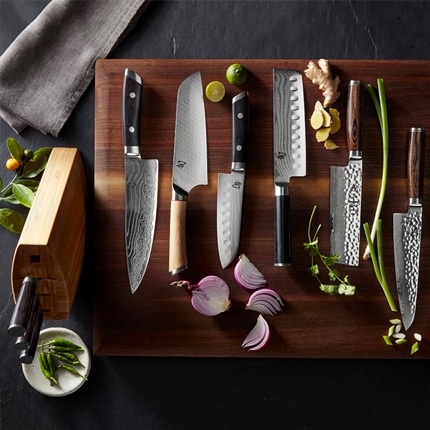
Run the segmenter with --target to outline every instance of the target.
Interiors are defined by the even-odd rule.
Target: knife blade
[[[143,81],[141,77],[130,69],[126,69],[124,74],[123,95],[123,129],[125,164],[125,235],[127,270],[131,292],[135,293],[141,283],[147,268],[151,253],[155,230],[157,212],[158,190],[158,159],[141,159],[140,148],[140,116]]]
[[[349,161],[347,166],[330,166],[330,249],[331,255],[339,255],[338,263],[354,266],[359,266],[361,214],[362,176],[363,165],[361,143],[362,138],[363,96],[364,82],[359,80],[351,80],[349,84],[348,93],[346,123],[346,137],[349,153]]]
[[[425,130],[421,128],[410,128],[409,135],[408,166],[408,184],[409,204],[407,213],[393,213],[393,233],[395,268],[397,290],[403,324],[406,330],[411,326],[415,317],[418,289],[422,224],[424,176]]]
[[[292,262],[291,229],[290,188],[290,178],[294,176],[299,177],[306,175],[306,132],[303,81],[301,71],[287,69],[273,69],[273,106],[274,162],[275,202],[275,266],[290,266]]]
[[[232,98],[232,162],[230,174],[220,173],[218,177],[217,204],[217,239],[219,256],[222,268],[226,268],[233,260],[237,253],[239,247],[242,213],[242,209],[245,175],[245,169],[248,135],[248,121],[249,117],[248,106],[249,93],[245,91]]]
[[[170,213],[169,260],[169,274],[174,275],[188,268],[188,261],[186,243],[186,216],[188,195],[195,186],[208,184],[207,161],[207,146],[206,121],[201,74],[198,70],[186,78],[179,87],[177,97],[174,150],[172,170],[172,195]]]

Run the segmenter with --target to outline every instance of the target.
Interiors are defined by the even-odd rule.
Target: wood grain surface
[[[239,88],[226,83],[225,72],[232,60],[99,60],[96,67],[95,156],[95,242],[96,268],[94,303],[94,353],[101,355],[241,357],[379,358],[409,358],[414,332],[422,333],[423,341],[413,359],[430,358],[430,297],[428,285],[430,266],[426,260],[430,250],[430,191],[427,177],[424,186],[424,215],[419,294],[416,319],[407,334],[408,342],[402,345],[386,346],[382,338],[389,328],[389,319],[401,315],[390,311],[369,261],[360,261],[359,267],[338,266],[357,288],[353,297],[329,296],[319,291],[317,282],[306,272],[311,260],[302,250],[313,205],[317,205],[315,224],[321,223],[320,246],[325,253],[329,254],[329,169],[331,165],[346,165],[348,156],[345,134],[345,116],[347,87],[350,79],[360,79],[376,87],[376,78],[384,78],[389,110],[390,146],[388,186],[382,214],[385,261],[390,287],[396,301],[392,233],[392,213],[407,211],[407,148],[409,127],[428,127],[430,120],[430,61],[331,61],[333,72],[341,77],[341,96],[334,106],[341,112],[342,128],[333,138],[340,148],[333,151],[324,150],[309,125],[307,132],[307,177],[291,179],[293,262],[291,267],[274,267],[274,219],[272,75],[274,68],[291,68],[305,71],[308,60],[241,60],[250,73],[247,82]],[[267,278],[270,287],[281,293],[286,305],[284,311],[276,317],[267,317],[272,335],[267,347],[257,352],[249,352],[241,347],[242,341],[256,323],[257,313],[243,310],[250,294],[235,283],[233,273],[234,263],[223,270],[219,262],[216,237],[216,193],[218,172],[229,172],[231,164],[231,98],[243,90],[249,91],[250,115],[250,140],[246,175],[240,253],[246,254]],[[195,188],[189,195],[187,214],[187,245],[189,269],[173,277],[168,275],[168,247],[174,129],[177,90],[182,80],[197,70],[202,72],[203,86],[213,80],[222,80],[226,85],[226,97],[219,103],[205,102],[207,124],[209,185]],[[127,279],[124,237],[124,162],[122,132],[121,97],[124,71],[127,67],[140,74],[144,80],[141,132],[142,158],[158,158],[160,163],[158,215],[152,254],[143,282],[135,294],[131,294]],[[382,166],[382,141],[374,106],[366,91],[364,110],[363,150],[364,162],[362,222],[372,222],[379,191]],[[216,317],[204,317],[191,308],[189,293],[178,287],[169,286],[172,281],[184,278],[195,284],[206,275],[219,275],[229,283],[232,301],[231,310]],[[322,100],[321,91],[304,77],[306,110],[309,119],[316,100]],[[361,253],[365,247],[365,236],[361,233]],[[426,172],[430,167],[428,150]]]

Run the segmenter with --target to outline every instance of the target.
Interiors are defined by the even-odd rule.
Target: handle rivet
[[[132,91],[129,95],[130,98],[134,99],[136,97],[136,93],[133,92]]]
[[[135,129],[133,126],[130,126],[128,130],[129,130],[130,133],[134,133]]]

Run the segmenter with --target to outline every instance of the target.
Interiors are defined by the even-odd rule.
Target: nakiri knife
[[[186,242],[186,218],[188,195],[195,186],[208,184],[206,118],[204,104],[201,74],[198,70],[186,78],[179,87],[177,97],[174,150],[172,170],[172,195],[170,213],[169,260],[169,274],[174,275],[188,268],[188,262]]]
[[[242,216],[242,209],[245,175],[245,169],[248,135],[248,129],[249,111],[248,104],[249,94],[246,90],[232,98],[232,155],[231,174],[219,173],[218,178],[217,203],[217,239],[219,256],[222,268],[226,268],[231,263],[235,257],[239,248]]]
[[[409,204],[407,213],[393,213],[393,233],[396,283],[399,302],[403,324],[406,330],[411,326],[415,318],[418,289],[422,227],[424,173],[425,141],[425,130],[421,128],[411,128],[409,134],[408,167],[408,184]]]
[[[290,178],[294,176],[298,177],[306,175],[306,132],[303,81],[301,71],[285,69],[273,69],[273,120],[274,158],[275,206],[275,266],[290,266],[292,262],[291,229],[290,191]]]
[[[363,81],[352,79],[349,83],[347,104],[346,127],[346,137],[349,154],[349,161],[347,166],[330,166],[330,249],[331,255],[339,255],[338,263],[354,266],[359,266],[360,240],[361,215],[362,175],[363,165],[361,144],[362,144],[363,91],[364,85]]]
[[[158,190],[158,176],[159,164],[157,159],[141,159],[140,148],[140,124],[141,96],[143,84],[142,78],[130,69],[125,69],[123,88],[123,129],[125,164],[125,235],[127,270],[131,292],[135,293],[140,285],[146,271],[150,257],[155,230],[157,210]]]

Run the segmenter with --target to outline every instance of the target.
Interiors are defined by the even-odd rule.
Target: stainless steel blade
[[[170,218],[169,255],[169,270],[170,276],[188,268],[188,260],[186,246],[186,212],[188,195],[191,189],[199,185],[204,185],[208,184],[207,167],[207,150],[206,119],[204,105],[202,81],[200,72],[195,72],[184,80],[178,89],[174,151],[172,171],[172,194]]]
[[[143,81],[141,77],[130,69],[126,69],[124,78],[123,99],[123,126],[125,161],[125,236],[127,268],[131,293],[135,292],[141,283],[148,265],[153,243],[156,221],[158,193],[158,160],[142,160],[140,152],[140,118],[141,96]]]
[[[332,166],[330,171],[330,255],[339,255],[338,263],[354,266],[359,266],[360,242],[361,216],[362,182],[363,167],[361,146],[363,105],[362,101],[364,84],[362,81],[352,80],[349,84],[346,121],[347,141],[349,152],[349,164],[344,167]]]
[[[408,212],[404,214],[400,213],[393,214],[393,232],[396,284],[403,324],[406,330],[411,326],[415,318],[417,301],[420,261],[420,254],[422,230],[422,202],[424,182],[424,148],[425,130],[421,128],[411,128],[409,135],[408,170],[408,182],[409,204]]]
[[[208,181],[207,166],[207,144],[206,121],[204,105],[202,81],[200,72],[195,72],[183,81],[180,86],[178,91],[177,102],[175,136],[173,164],[172,179],[173,186],[178,193],[185,196],[195,187],[199,185],[207,185]]]
[[[274,171],[275,193],[275,266],[291,266],[291,226],[290,203],[290,178],[294,176],[298,177],[306,175],[306,132],[303,81],[301,72],[287,69],[273,69],[273,109],[274,121],[273,125],[274,141]]]
[[[222,268],[227,267],[234,259],[238,251],[240,240],[240,236],[242,213],[242,207],[244,187],[245,172],[233,172],[230,174],[218,174],[218,181],[217,208],[217,228],[218,250]]]
[[[218,178],[217,209],[217,239],[219,256],[221,264],[223,268],[227,267],[234,259],[238,251],[240,240],[245,174],[246,157],[248,142],[248,129],[249,115],[248,102],[249,94],[245,91],[232,98],[232,157],[231,174],[227,174],[219,173]]]

